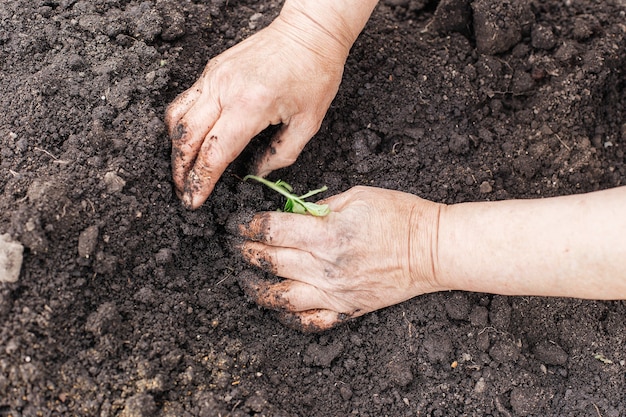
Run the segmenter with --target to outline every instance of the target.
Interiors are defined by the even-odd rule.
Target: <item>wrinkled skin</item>
[[[188,208],[196,209],[207,199],[224,170],[241,152],[253,137],[270,125],[282,125],[265,154],[259,158],[254,171],[263,177],[273,170],[292,164],[311,137],[318,131],[324,116],[338,90],[347,53],[346,48],[332,39],[314,38],[280,16],[268,27],[209,61],[202,75],[193,86],[176,98],[167,110],[165,119],[172,142],[172,171],[177,194]]]
[[[242,253],[250,263],[285,279],[277,284],[262,279],[252,271],[246,271],[239,278],[242,288],[258,305],[280,311],[281,322],[304,331],[321,331],[332,327],[351,317],[357,317],[372,311],[404,301],[417,295],[444,289],[437,283],[436,268],[437,224],[441,205],[423,200],[413,195],[395,191],[366,187],[357,187],[323,201],[330,206],[331,212],[326,218],[278,212],[258,213],[249,224],[240,226],[241,235],[247,239],[242,246]]]

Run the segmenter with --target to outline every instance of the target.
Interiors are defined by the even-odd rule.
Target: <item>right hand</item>
[[[439,281],[437,260],[438,224],[443,205],[428,201],[407,193],[371,187],[356,187],[325,200],[332,212],[325,217],[277,212],[265,212],[257,214],[248,225],[240,225],[239,231],[246,240],[241,247],[244,258],[250,263],[284,279],[277,283],[260,278],[253,270],[246,271],[239,276],[240,285],[255,302],[264,307],[280,311],[282,321],[292,327],[305,331],[321,331],[334,326],[349,318],[356,317],[404,301],[421,294],[450,289]]]
[[[253,137],[270,125],[283,124],[256,166],[256,174],[262,176],[293,163],[311,137],[318,131],[324,116],[338,90],[348,49],[332,36],[324,32],[307,30],[305,22],[279,16],[271,25],[209,61],[203,73],[194,85],[175,99],[166,111],[166,122],[172,142],[172,161],[173,177],[178,195],[188,208],[196,209],[207,199],[224,170],[241,152]]]

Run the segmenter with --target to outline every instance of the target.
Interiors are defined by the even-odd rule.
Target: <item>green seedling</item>
[[[287,198],[284,208],[284,211],[293,213],[302,214],[309,213],[314,216],[322,217],[328,215],[330,211],[328,204],[318,204],[305,201],[305,199],[327,190],[327,186],[314,190],[300,196],[294,195],[292,186],[286,182],[281,180],[274,182],[269,181],[263,178],[253,175],[248,175],[243,178],[244,182],[248,179],[253,179],[264,184],[275,191],[281,194]]]

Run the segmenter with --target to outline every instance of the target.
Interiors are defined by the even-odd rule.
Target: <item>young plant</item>
[[[293,213],[302,214],[309,213],[315,216],[322,217],[328,215],[330,211],[328,204],[317,204],[305,201],[305,199],[319,193],[323,192],[327,190],[327,186],[314,190],[300,196],[294,195],[292,186],[286,182],[281,180],[274,182],[269,181],[263,178],[253,175],[248,175],[243,178],[244,182],[248,179],[253,179],[264,184],[287,198],[284,208],[284,211]]]

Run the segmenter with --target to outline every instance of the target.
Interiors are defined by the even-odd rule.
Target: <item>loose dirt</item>
[[[208,202],[194,213],[184,209],[173,193],[170,171],[170,145],[162,122],[165,106],[196,79],[208,59],[269,24],[281,9],[278,1],[1,0],[0,9],[0,229],[2,249],[24,247],[21,272],[16,282],[0,282],[0,416],[462,416],[626,416],[626,303],[449,292],[423,296],[352,321],[323,334],[303,334],[280,325],[274,314],[249,303],[235,279],[245,267],[233,252],[228,223],[251,212],[279,208],[281,199],[256,184],[241,183],[255,152],[270,134],[262,134],[225,174]],[[340,90],[320,130],[293,167],[272,174],[305,191],[326,184],[334,194],[360,184],[403,190],[441,203],[547,197],[623,186],[626,176],[626,4],[623,0],[443,1],[383,0],[352,50]]]

